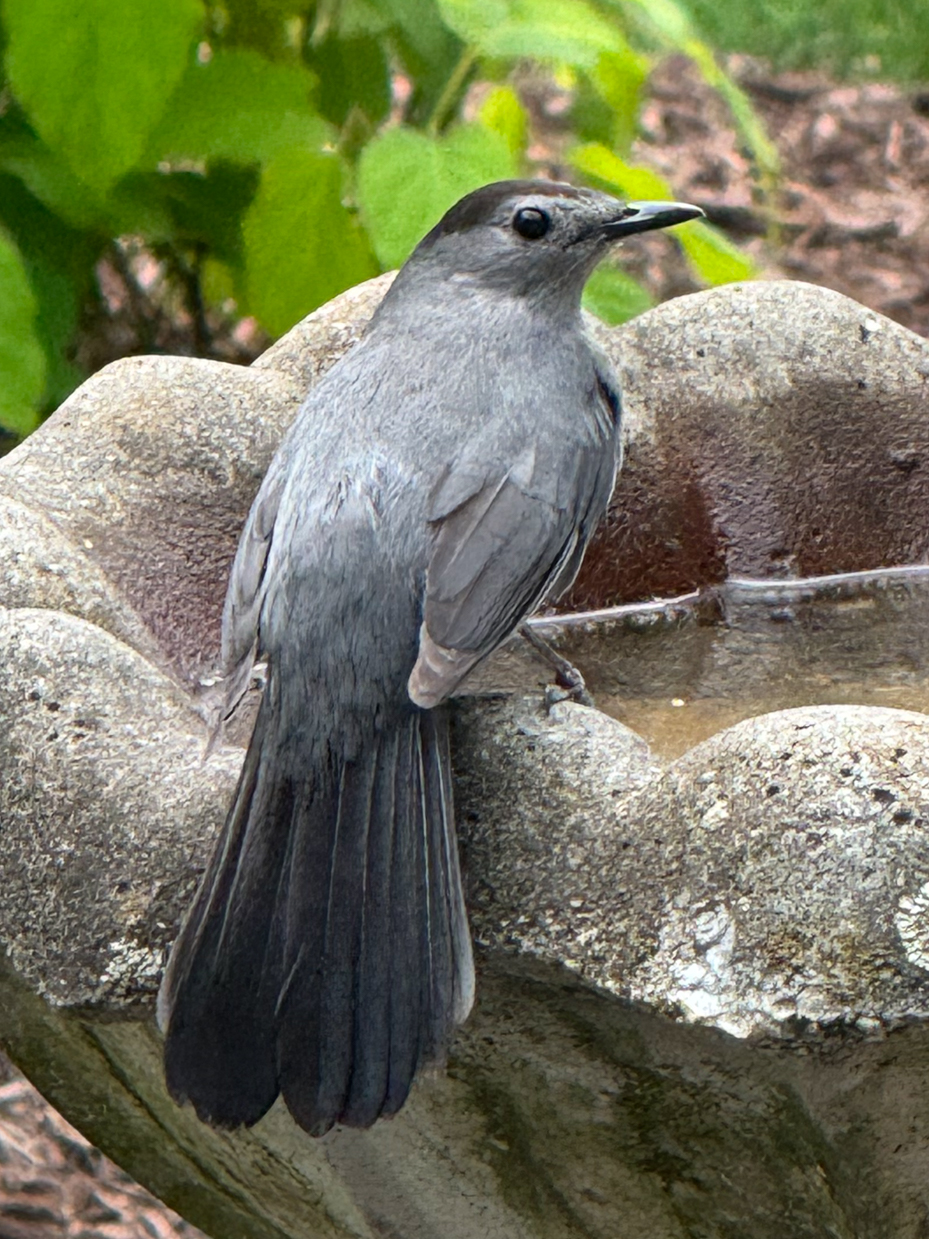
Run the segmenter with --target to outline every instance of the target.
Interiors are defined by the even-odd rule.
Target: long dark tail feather
[[[262,828],[263,822],[276,826],[292,817],[294,789],[290,782],[277,779],[261,757],[274,733],[271,710],[262,708],[259,713],[234,800],[222,834],[173,951],[159,997],[159,1021],[166,1029],[165,1068],[168,1087],[177,1100],[192,1100],[200,1118],[224,1127],[257,1121],[277,1096],[274,1031],[267,1018],[268,1000],[279,986],[280,947],[274,924],[276,895],[289,840],[287,830]]]
[[[401,1108],[418,1068],[442,1055],[454,1025],[466,1017],[473,995],[473,965],[454,834],[447,718],[443,709],[403,713],[396,726],[377,735],[357,759],[283,777],[269,683],[222,838],[171,957],[159,1002],[159,1018],[166,1029],[165,1072],[173,1096],[192,1101],[200,1117],[221,1127],[255,1123],[281,1093],[300,1126],[319,1135],[337,1122],[363,1127]]]

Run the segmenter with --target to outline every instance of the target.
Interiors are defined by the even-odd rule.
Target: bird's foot
[[[545,692],[546,705],[548,709],[560,701],[569,700],[592,708],[595,703],[587,687],[582,673],[569,661],[562,656],[529,625],[523,623],[518,630],[520,634],[532,647],[555,671],[555,683],[547,686]]]

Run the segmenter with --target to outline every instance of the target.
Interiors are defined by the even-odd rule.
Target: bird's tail
[[[466,1017],[473,997],[473,966],[453,822],[447,715],[443,709],[406,712],[396,726],[377,735],[355,761],[330,758],[323,767],[297,774],[292,759],[283,763],[267,687],[231,811],[194,904],[176,942],[159,997],[159,1020],[166,1031],[165,1064],[168,1087],[177,1100],[190,1100],[201,1118],[221,1127],[255,1123],[281,1093],[298,1124],[318,1135],[337,1122],[363,1127],[401,1108],[419,1066],[442,1055],[452,1028]]]

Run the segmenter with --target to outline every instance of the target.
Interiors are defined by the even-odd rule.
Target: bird
[[[296,1123],[316,1137],[338,1124],[363,1128],[399,1112],[420,1069],[443,1060],[450,1038],[472,1008],[476,978],[454,826],[448,701],[471,671],[512,635],[524,618],[568,589],[612,493],[621,453],[618,377],[585,332],[581,310],[583,284],[607,251],[626,236],[691,220],[703,212],[684,202],[626,202],[588,188],[538,179],[487,184],[460,199],[416,246],[376,310],[362,337],[310,391],[270,465],[244,526],[230,575],[221,628],[228,711],[243,695],[258,661],[266,665],[264,688],[231,808],[170,957],[157,1001],[170,1094],[216,1128],[251,1126],[282,1096]]]

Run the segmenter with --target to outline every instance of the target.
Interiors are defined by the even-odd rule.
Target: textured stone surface
[[[540,704],[470,704],[458,711],[459,816],[475,931],[488,945],[526,951],[564,962],[601,986],[745,1037],[764,1033],[803,1041],[840,1023],[869,1033],[929,1010],[929,717],[906,711],[844,706],[779,711],[726,729],[662,770],[629,729],[582,706],[561,704],[547,718]]]
[[[474,702],[457,708],[454,737],[458,776],[457,809],[473,928],[477,940],[490,946],[529,951],[571,964],[591,978],[622,991],[622,974],[655,948],[668,874],[677,870],[683,843],[678,826],[641,829],[638,805],[642,790],[661,777],[661,770],[638,735],[597,711],[565,701],[547,712],[539,697],[506,702]]]
[[[3,534],[0,544],[0,578],[3,584],[3,605],[9,609],[38,608],[59,611],[84,618],[154,658],[158,657],[158,647],[150,631],[115,584],[88,555],[93,546],[89,539],[76,542],[52,519],[37,507],[0,493],[0,524]]]
[[[779,712],[745,721],[705,741],[676,762],[642,805],[643,828],[674,820],[686,841],[678,872],[668,889],[657,954],[626,978],[631,996],[679,1004],[684,1012],[743,1036],[764,1031],[802,1037],[810,1025],[844,1024],[866,1030],[929,1013],[929,719],[926,715],[873,707],[823,706]]]
[[[202,687],[215,670],[225,571],[253,491],[304,390],[357,335],[385,286],[375,280],[316,312],[250,370],[173,358],[131,359],[100,373],[0,467],[0,658],[0,864],[5,896],[0,914],[0,1036],[41,1089],[91,1138],[192,1220],[217,1236],[401,1236],[412,1239],[806,1236],[921,1239],[929,1212],[929,1022],[927,716],[855,706],[782,711],[724,730],[665,768],[636,734],[593,710],[519,700],[463,704],[456,717],[460,812],[470,898],[482,953],[478,1008],[450,1050],[448,1069],[425,1076],[396,1121],[312,1142],[277,1108],[250,1133],[215,1134],[165,1096],[150,1004],[165,952],[222,819],[242,749],[208,748]],[[588,580],[592,599],[713,579],[725,570],[781,572],[831,554],[830,568],[922,553],[926,344],[830,293],[793,285],[750,285],[682,299],[609,336],[627,377],[629,479]]]
[[[0,996],[6,1008],[4,1035],[48,1096],[100,1145],[117,1146],[123,1165],[215,1236],[266,1239],[300,1236],[425,1239],[639,1239],[692,1239],[693,1235],[763,1239],[920,1239],[926,1197],[921,1119],[929,1107],[929,1045],[918,1029],[903,1029],[883,1043],[848,1044],[814,1061],[759,1051],[714,1029],[688,1027],[590,989],[562,969],[520,956],[482,959],[478,1008],[452,1048],[448,1072],[424,1078],[397,1119],[364,1133],[336,1131],[321,1141],[308,1140],[277,1107],[253,1131],[213,1133],[164,1097],[158,1039],[137,1023],[86,1023],[19,992],[0,970]]]
[[[722,287],[671,301],[603,337],[623,379],[630,446],[609,520],[602,528],[572,595],[576,605],[600,606],[631,598],[671,595],[736,574],[782,576],[856,570],[926,559],[929,539],[929,342],[840,294],[802,283],[776,281]]]
[[[1,462],[0,492],[42,512],[83,554],[87,569],[71,564],[76,591],[86,587],[81,580],[103,572],[148,629],[168,665],[192,682],[215,657],[225,580],[245,513],[280,437],[298,407],[303,392],[282,375],[186,358],[144,357],[115,362],[86,382],[35,434]]]
[[[5,669],[0,708],[3,765],[0,934],[14,968],[35,990],[57,1004],[119,1006],[153,998],[177,922],[195,888],[196,875],[222,822],[241,760],[241,749],[222,749],[205,762],[207,730],[178,685],[130,648],[85,620],[47,610],[0,610],[0,661]]]

